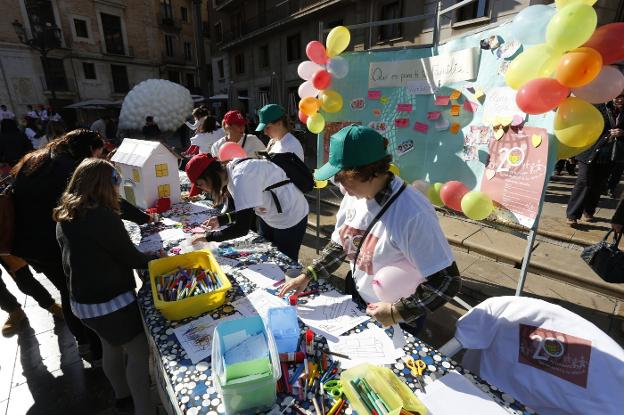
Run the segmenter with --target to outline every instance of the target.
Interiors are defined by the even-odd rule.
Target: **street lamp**
[[[60,48],[61,42],[61,29],[54,24],[47,22],[42,25],[35,18],[32,27],[32,37],[29,38],[23,25],[16,19],[12,24],[15,32],[20,42],[25,45],[38,52],[41,56],[42,64],[46,81],[48,77],[48,53],[52,50]],[[52,107],[56,99],[56,94],[54,81],[47,83],[52,96]]]

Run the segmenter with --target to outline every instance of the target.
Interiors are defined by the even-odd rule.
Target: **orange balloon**
[[[299,110],[306,115],[310,116],[317,112],[320,108],[321,104],[317,98],[311,97],[307,97],[302,99],[299,103]]]
[[[562,56],[555,73],[555,77],[561,84],[571,88],[578,88],[591,82],[600,72],[602,68],[602,57],[598,51],[588,47],[581,47],[570,51]]]

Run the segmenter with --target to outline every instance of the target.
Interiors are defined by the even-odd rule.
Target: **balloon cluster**
[[[478,191],[471,191],[462,183],[458,181],[450,181],[446,183],[435,183],[431,185],[425,181],[421,180],[417,180],[412,183],[412,187],[428,197],[431,203],[436,206],[441,207],[445,206],[458,212],[462,212],[469,218],[475,220],[482,220],[486,218],[490,215],[494,208],[492,200],[486,193]]]
[[[601,113],[592,104],[605,103],[619,95],[624,88],[624,76],[618,68],[610,65],[624,59],[624,23],[611,23],[596,29],[597,15],[592,6],[597,0],[556,0],[557,10],[555,14],[552,8],[541,5],[528,7],[515,17],[514,26],[521,28],[526,25],[533,25],[533,30],[526,30],[531,39],[520,39],[529,43],[543,42],[527,49],[512,61],[505,75],[506,84],[517,90],[516,101],[519,108],[529,114],[540,114],[557,109],[554,121],[554,132],[559,142],[559,158],[563,155],[570,157],[579,153],[594,143],[602,133],[604,122]]]
[[[164,131],[175,131],[186,119],[193,109],[193,101],[188,89],[176,83],[160,79],[148,79],[135,86],[124,98],[119,118],[119,128],[139,130],[144,126],[146,116],[153,116],[160,129]]]
[[[333,78],[342,79],[349,73],[348,61],[338,55],[346,49],[350,41],[350,32],[345,26],[337,26],[329,32],[326,42],[326,48],[320,41],[310,41],[306,47],[306,54],[309,59],[300,63],[298,67],[298,74],[305,81],[297,88],[300,99],[298,116],[300,121],[306,124],[309,131],[315,134],[321,133],[325,126],[325,120],[319,109],[331,113],[341,111],[343,104],[343,99],[340,93],[330,89]]]

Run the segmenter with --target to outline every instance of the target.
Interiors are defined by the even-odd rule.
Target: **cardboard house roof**
[[[167,146],[157,141],[140,140],[136,139],[125,138],[122,143],[117,149],[111,160],[111,161],[132,166],[139,167],[143,166],[145,163],[160,146],[173,155],[177,159],[181,158],[178,154]]]

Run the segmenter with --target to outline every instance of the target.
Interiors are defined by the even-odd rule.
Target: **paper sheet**
[[[227,365],[231,365],[236,363],[258,359],[268,356],[269,353],[268,348],[267,341],[263,333],[261,333],[247,338],[240,343],[226,351],[224,354],[224,359]]]
[[[420,390],[416,391],[416,395],[428,409],[430,415],[454,415],[458,413],[458,408],[461,408],[461,413],[466,414],[495,415],[510,415],[489,396],[462,375],[456,371],[450,371],[449,373],[426,386],[426,394],[423,394]]]
[[[262,288],[274,288],[273,285],[278,281],[284,279],[285,274],[277,264],[273,263],[262,263],[248,266],[247,268],[240,270],[240,273],[253,283]]]
[[[351,359],[340,358],[335,356],[331,356],[333,360],[340,361],[342,369],[348,369],[362,363],[369,363],[377,365],[382,365],[395,363],[399,358],[405,354],[402,348],[396,348],[391,338],[380,327],[371,324],[370,327],[360,333],[338,337],[336,341],[328,340],[328,346],[330,351],[346,355]]]
[[[212,342],[214,329],[219,323],[234,318],[232,317],[225,317],[215,321],[209,314],[205,316],[178,327],[174,331],[178,341],[188,355],[193,364],[194,364],[210,356],[212,351]]]
[[[336,291],[328,291],[311,300],[306,304],[297,306],[298,317],[315,332],[326,337],[337,337],[358,325],[368,320],[368,316],[361,312],[352,300],[350,295],[343,295]]]
[[[270,308],[281,307],[287,306],[284,300],[267,292],[264,290],[259,289],[246,296],[239,299],[230,304],[241,314],[245,317],[248,317],[258,315],[267,323],[268,311]]]

